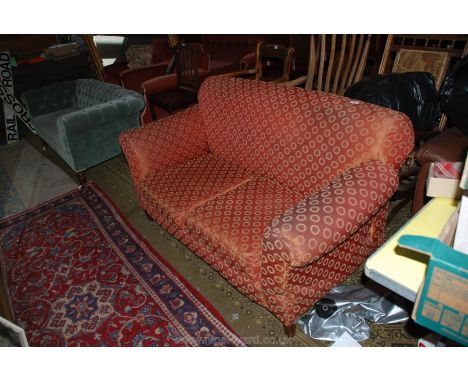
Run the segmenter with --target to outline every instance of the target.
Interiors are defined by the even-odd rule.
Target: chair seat
[[[189,213],[186,218],[186,224],[192,234],[203,241],[209,248],[213,247],[218,255],[223,253],[224,261],[232,266],[237,272],[246,272],[251,278],[259,277],[262,248],[262,240],[265,228],[270,224],[275,217],[280,215],[303,198],[300,194],[294,192],[283,186],[264,177],[257,177],[242,185],[218,196],[201,205]]]
[[[157,214],[167,220],[175,222],[181,227],[184,223],[184,216],[191,210],[222,193],[234,188],[251,179],[252,175],[240,166],[234,165],[212,154],[207,154],[188,161],[150,174],[141,182],[140,191],[154,208]]]
[[[154,105],[162,108],[172,113],[174,111],[178,109],[186,107],[192,104],[197,103],[197,95],[195,92],[179,88],[177,88],[162,92],[154,95],[150,97],[150,102]]]

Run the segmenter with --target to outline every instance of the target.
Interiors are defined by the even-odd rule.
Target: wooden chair
[[[166,110],[169,114],[173,114],[177,110],[188,106],[197,102],[197,95],[199,87],[199,58],[201,50],[201,46],[197,43],[186,44],[181,42],[176,51],[175,65],[177,78],[177,87],[167,91],[155,94],[149,97],[149,101],[154,105]],[[156,116],[153,115],[153,119],[157,119]]]
[[[383,74],[421,71],[430,72],[434,77],[436,89],[439,89],[450,67],[460,58],[465,56],[468,52],[468,36],[458,35],[388,35],[387,40],[378,73]],[[389,220],[405,205],[413,199],[420,166],[415,162],[415,151],[413,151],[399,175],[400,180],[397,192],[393,195],[389,215]],[[447,124],[447,116],[443,113],[438,125],[431,130],[421,132],[415,131],[416,149],[426,140],[439,134],[444,130]]]
[[[256,58],[256,71],[255,79],[270,82],[277,82],[279,83],[288,81],[290,73],[292,60],[294,52],[294,48],[276,44],[266,44],[262,42],[257,43]]]
[[[166,74],[172,73],[175,65],[177,49],[181,42],[178,35],[174,34],[168,34],[168,42],[170,47],[173,51],[174,52],[170,61],[166,69]]]
[[[288,81],[291,69],[294,51],[294,48],[276,44],[267,44],[263,42],[259,42],[256,49],[255,68],[248,68],[238,71],[224,74],[225,76],[234,77],[254,78],[257,80],[280,83]]]
[[[388,35],[379,70],[378,74],[400,73],[406,72],[421,71],[429,72],[434,76],[436,89],[439,90],[449,68],[460,58],[465,56],[468,52],[468,36],[458,35]],[[443,131],[447,124],[447,117],[443,114],[438,125],[433,129],[429,131],[419,132],[415,132],[417,143],[436,135]]]
[[[309,63],[307,75],[285,83],[290,86],[298,86],[304,84],[306,89],[311,89],[343,95],[347,87],[348,87],[359,81],[362,77],[367,59],[371,39],[371,35],[322,35],[310,35]]]

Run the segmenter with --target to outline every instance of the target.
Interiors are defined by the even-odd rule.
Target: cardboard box
[[[449,171],[442,175],[440,169],[440,168],[445,165],[458,169],[462,169],[463,163],[461,162],[439,162],[431,164],[426,184],[426,195],[430,197],[445,197],[455,199],[459,199],[461,195],[461,191],[459,187],[460,181],[460,174],[455,171],[453,171],[451,175]]]
[[[399,240],[399,246],[411,249],[430,256],[426,276],[418,293],[412,315],[413,320],[418,323],[434,331],[463,345],[468,347],[468,255],[455,250],[438,239],[413,235],[402,235]]]
[[[468,157],[466,158],[464,170],[461,179],[460,184],[460,188],[463,192],[460,204],[459,220],[456,231],[454,243],[453,247],[458,251],[468,254]]]

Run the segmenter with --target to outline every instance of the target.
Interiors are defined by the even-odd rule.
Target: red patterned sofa
[[[403,114],[377,106],[335,95],[251,80],[214,76],[205,80],[199,92],[199,104],[169,117],[123,133],[120,139],[142,208],[163,227],[194,251],[240,291],[275,314],[289,331],[294,328],[294,322],[330,289],[343,281],[382,243],[388,202],[397,187],[398,171],[413,147],[414,137],[410,120]]]

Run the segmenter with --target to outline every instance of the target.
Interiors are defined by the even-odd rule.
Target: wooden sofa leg
[[[47,145],[48,146],[44,139],[40,137],[39,138],[39,139],[41,143],[43,152],[44,151],[48,150],[47,149]]]
[[[145,211],[146,216],[149,221],[153,221],[154,219],[150,216],[152,215],[150,215]]]
[[[1,273],[0,274],[0,316],[1,316],[10,321],[13,321],[13,317],[12,310],[8,302],[6,289],[5,291],[2,287],[6,285],[3,281]]]
[[[290,325],[283,325],[284,330],[286,335],[290,338],[294,337],[295,336],[296,328],[296,324],[292,324]]]
[[[80,185],[84,185],[86,182],[86,170],[82,170],[84,171],[77,172],[76,175],[78,181]]]

